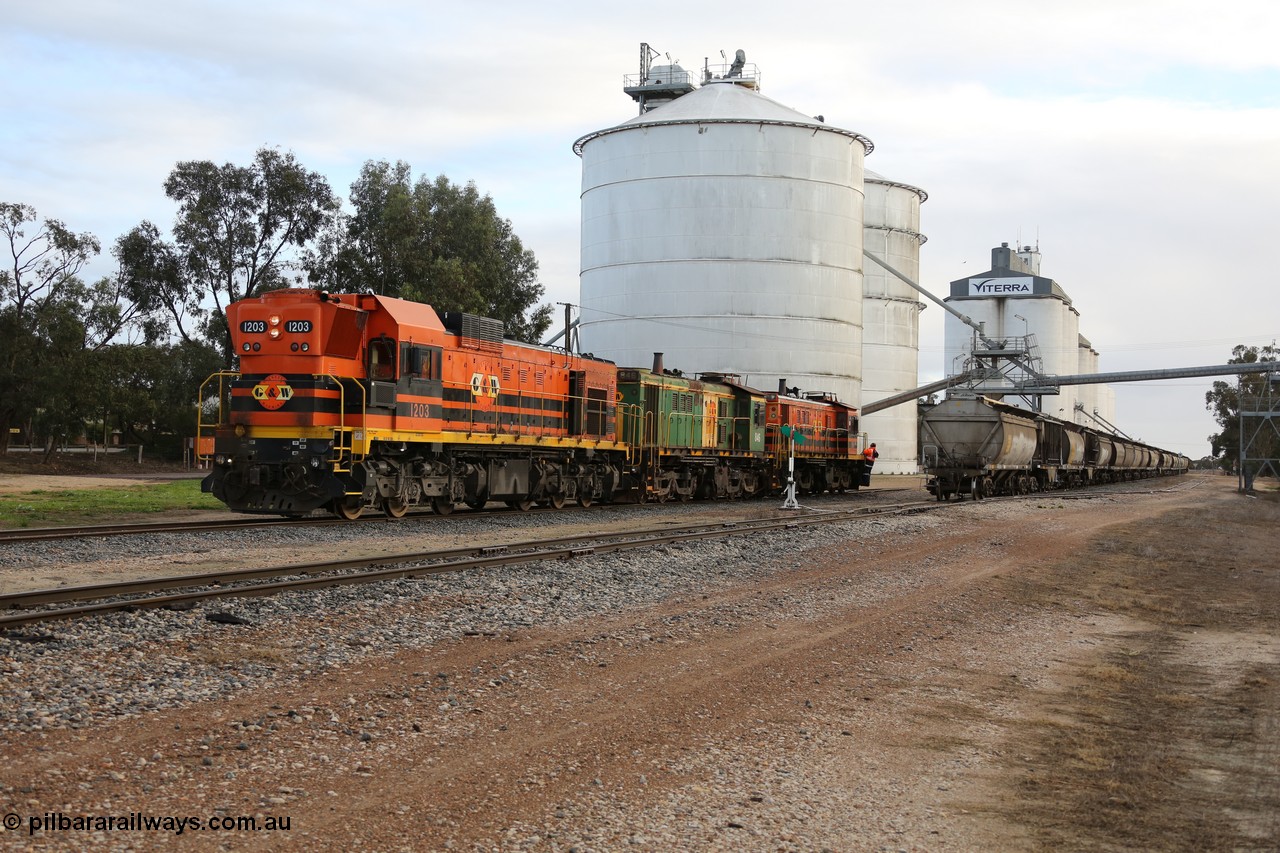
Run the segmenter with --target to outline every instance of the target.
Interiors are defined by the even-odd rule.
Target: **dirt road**
[[[778,563],[763,580],[680,591],[658,604],[391,653],[208,701],[74,729],[6,733],[1,740],[0,805],[21,819],[20,830],[0,833],[0,846],[58,849],[166,847],[172,831],[58,829],[56,815],[257,816],[261,832],[186,831],[181,841],[204,849],[539,850],[677,850],[1280,849],[1280,503],[1236,496],[1226,478],[1204,476],[1131,494],[1080,500],[1046,497],[952,509],[921,529],[850,539]],[[288,818],[289,829],[261,830],[268,819]],[[28,835],[33,817],[54,828]]]

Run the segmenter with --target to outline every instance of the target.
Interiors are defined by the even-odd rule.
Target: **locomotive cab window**
[[[440,374],[440,352],[439,348],[403,343],[401,347],[401,375],[425,380],[438,379]]]
[[[606,435],[608,405],[608,389],[589,388],[587,392],[586,411],[586,433],[593,435]]]
[[[395,380],[395,358],[396,350],[395,341],[385,337],[380,337],[370,342],[368,350],[368,373],[370,378],[376,380]]]

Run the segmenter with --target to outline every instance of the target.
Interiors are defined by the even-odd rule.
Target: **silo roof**
[[[636,128],[672,125],[725,123],[730,124],[764,124],[810,128],[846,136],[860,143],[868,155],[875,148],[871,140],[861,134],[832,126],[784,105],[745,87],[728,83],[712,83],[614,127],[588,134],[575,141],[573,148],[580,155],[585,144],[595,138]]]
[[[927,201],[928,197],[927,192],[920,188],[915,186],[887,178],[869,169],[864,169],[864,181],[882,184],[895,187],[901,188],[917,194],[920,198],[921,203]]]

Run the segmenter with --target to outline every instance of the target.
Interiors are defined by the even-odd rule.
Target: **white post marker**
[[[781,508],[788,510],[797,510],[801,508],[796,499],[796,488],[794,476],[794,429],[789,436],[789,451],[788,482],[785,494],[785,498]]]

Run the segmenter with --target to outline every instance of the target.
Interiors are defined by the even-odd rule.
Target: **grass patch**
[[[0,527],[17,528],[69,525],[104,520],[121,520],[127,516],[190,510],[217,510],[226,509],[211,495],[201,493],[199,480],[180,480],[158,484],[124,485],[117,488],[35,490],[22,493],[0,495]]]

